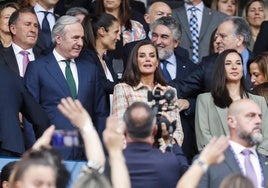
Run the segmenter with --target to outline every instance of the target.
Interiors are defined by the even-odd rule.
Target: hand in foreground
[[[91,118],[87,112],[83,107],[79,100],[74,100],[70,97],[65,98],[61,99],[61,103],[57,106],[60,112],[71,121],[72,124],[78,128],[81,129],[86,125],[88,124],[92,124],[92,122]]]
[[[210,166],[211,165],[217,164],[223,161],[224,159],[224,152],[227,148],[229,146],[228,137],[224,136],[220,136],[219,138],[213,137],[203,150],[198,158],[206,164]]]
[[[51,147],[50,144],[54,130],[55,130],[55,126],[53,125],[50,126],[50,127],[46,129],[42,135],[34,144],[32,148],[37,150],[41,148],[42,146],[49,147],[47,148]]]
[[[103,139],[106,147],[110,154],[110,152],[122,151],[124,145],[124,141],[123,128],[121,127],[119,127],[119,122],[117,117],[115,116],[111,116],[107,118],[106,123],[106,128],[103,132]]]

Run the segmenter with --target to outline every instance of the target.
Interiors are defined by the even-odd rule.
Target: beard
[[[256,129],[260,129],[258,128],[254,128],[251,133],[241,132],[237,135],[240,137],[240,138],[246,141],[252,146],[258,145],[262,143],[263,139],[263,135],[259,132],[258,133],[254,133],[252,132]]]
[[[167,58],[171,57],[171,55],[175,52],[172,50],[158,50],[159,55],[159,59],[162,60],[169,59]]]

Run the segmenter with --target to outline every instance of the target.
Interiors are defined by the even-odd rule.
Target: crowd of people
[[[36,0],[1,1],[0,10],[0,75],[3,85],[0,89],[0,157],[15,157],[18,161],[6,165],[1,172],[1,187],[18,188],[41,185],[45,187],[92,187],[137,188],[141,187],[200,188],[230,187],[253,188],[268,187],[268,108],[268,53],[266,9],[264,0],[251,0],[246,2],[242,13],[239,0],[211,0],[210,7],[202,0],[167,1],[149,0],[94,0],[90,1]],[[87,161],[74,184],[69,185],[70,173],[61,160]],[[70,135],[77,131],[78,135]]]

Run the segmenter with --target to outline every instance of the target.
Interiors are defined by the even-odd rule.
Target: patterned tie
[[[29,62],[29,56],[27,56],[31,53],[27,52],[29,51],[23,50],[19,52],[22,56],[23,54],[23,62],[22,60],[23,64],[23,77],[26,71],[27,66]]]
[[[162,60],[161,62],[163,66],[162,71],[163,74],[167,82],[170,82],[172,79],[167,69],[167,64],[170,62],[166,60]]]
[[[72,98],[75,99],[77,98],[77,93],[75,81],[70,67],[71,60],[67,59],[68,60],[63,60],[66,64],[65,70],[65,74],[67,82],[68,85],[71,93]]]
[[[196,12],[198,9],[195,7],[190,7],[192,8],[187,9],[191,11],[189,27],[190,27],[191,37],[192,35],[193,49],[192,47],[193,53],[192,60],[194,63],[198,63],[199,59],[198,49],[199,41],[198,23],[198,21],[197,17]]]
[[[254,186],[254,187],[258,187],[257,178],[256,173],[251,162],[250,157],[251,151],[247,149],[246,149],[241,152],[244,156],[245,158],[244,163],[245,167],[246,175],[252,182]]]
[[[52,42],[51,33],[50,26],[48,21],[47,16],[50,12],[45,11],[41,11],[44,13],[44,17],[42,23],[42,27],[41,29],[45,40],[44,40],[46,44],[47,48],[48,47],[50,46]]]

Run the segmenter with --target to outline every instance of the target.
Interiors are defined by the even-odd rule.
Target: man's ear
[[[234,128],[236,127],[236,121],[234,116],[228,116],[227,118],[227,122],[229,126],[229,127]]]
[[[240,35],[238,35],[237,38],[238,39],[237,46],[241,46],[243,43],[245,39],[244,36]]]
[[[144,15],[144,19],[149,26],[150,24],[150,17],[148,13],[145,13]]]
[[[179,40],[174,40],[174,48],[177,48],[179,45]]]
[[[9,27],[10,32],[14,35],[15,33],[16,35],[16,29],[14,24],[11,24]]]
[[[157,124],[153,125],[153,127],[152,134],[151,134],[153,137],[157,134],[158,128]]]

